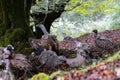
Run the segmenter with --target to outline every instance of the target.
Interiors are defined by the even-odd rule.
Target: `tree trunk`
[[[1,13],[0,14],[0,26],[2,22],[2,20],[3,14]],[[2,13],[1,3],[0,6],[0,13],[1,11]]]
[[[57,11],[54,11],[54,10],[49,13],[45,14],[47,13],[39,12],[39,15],[38,13],[36,14],[34,13],[30,15],[37,21],[36,24],[40,23],[43,24],[45,25],[43,26],[45,26],[47,31],[48,31],[49,34],[50,32],[50,28],[55,19],[59,18],[63,12],[67,2],[71,1],[69,0],[65,0],[65,3],[61,4],[58,5],[60,6]],[[42,29],[36,28],[36,38],[41,38],[41,37],[44,33],[40,30]]]
[[[39,22],[43,22],[41,23],[45,25],[43,26],[45,26],[47,31],[48,31],[49,34],[50,32],[50,28],[55,19],[59,18],[62,13],[64,11],[64,7],[62,10],[63,11],[56,12],[54,12],[48,13],[46,19],[43,18],[45,18],[45,14],[43,14],[39,13],[39,15],[35,14],[32,15],[32,18],[34,15],[34,17],[38,22],[35,23],[38,24]],[[41,36],[45,33],[42,32],[40,28],[36,28],[36,38],[41,38]]]
[[[5,46],[9,44],[11,44],[15,46],[15,48],[16,48],[20,49],[25,47],[25,45],[27,45],[28,38],[31,36],[33,36],[33,34],[29,27],[29,18],[31,3],[32,0],[1,0],[0,3],[2,10],[3,18],[2,25],[0,27],[0,36],[3,36],[0,39],[1,39],[0,44],[0,45]]]

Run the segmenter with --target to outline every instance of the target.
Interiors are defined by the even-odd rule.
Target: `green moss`
[[[21,28],[17,28],[15,29],[10,29],[6,31],[4,38],[4,46],[8,45],[9,44],[10,44],[14,45],[15,49],[16,47],[18,51],[19,50],[26,47],[28,45],[27,41],[28,37],[26,34],[28,33],[26,32]]]
[[[11,43],[18,41],[23,41],[22,37],[23,39],[25,35],[25,31],[22,29],[20,28],[16,28],[18,29],[10,30],[12,29],[7,30],[4,37],[5,41],[6,44]]]
[[[64,80],[62,79],[58,79],[59,78],[62,76],[63,76],[69,73],[70,72],[65,71],[61,71],[59,70],[57,71],[52,73],[50,76],[51,79],[55,77],[57,77],[57,79],[57,80]]]
[[[13,30],[7,30],[4,37],[4,45],[10,44],[10,43],[12,36],[11,38],[12,33],[11,35],[12,31]]]
[[[51,80],[49,76],[47,74],[43,73],[39,73],[39,74],[33,76],[31,80]]]

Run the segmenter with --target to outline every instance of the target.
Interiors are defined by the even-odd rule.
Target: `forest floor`
[[[49,70],[51,69],[45,69],[51,73],[51,71],[53,72],[50,76],[52,79],[53,80],[120,80],[120,45],[119,47],[120,41],[120,30],[107,30],[103,32],[100,32],[99,35],[100,36],[104,35],[105,36],[110,40],[118,45],[118,47],[112,50],[107,51],[101,50],[97,50],[91,47],[95,46],[94,42],[93,41],[93,33],[88,34],[81,36],[77,38],[74,38],[80,41],[82,40],[87,42],[90,45],[92,54],[94,58],[99,59],[99,61],[98,62],[94,62],[90,64],[87,66],[83,66],[78,69],[71,69],[70,71],[66,65],[62,66],[64,68],[61,70],[66,70],[64,71],[57,71],[58,69],[58,67],[56,71],[58,72],[54,72],[51,70],[53,69]]]

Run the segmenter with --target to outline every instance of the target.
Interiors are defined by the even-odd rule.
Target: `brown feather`
[[[116,44],[112,42],[108,39],[105,37],[103,39],[103,36],[99,37],[98,36],[98,31],[97,30],[93,30],[94,34],[94,37],[95,45],[100,48],[104,50],[107,50],[112,49],[116,47]]]
[[[95,42],[97,47],[99,47],[99,48],[107,50],[115,48],[115,44],[109,40],[105,39],[96,39]]]
[[[20,54],[14,54],[13,58],[11,59],[10,60],[10,61],[13,66],[14,67],[21,70],[28,70],[32,67],[28,61],[25,57],[24,55]]]

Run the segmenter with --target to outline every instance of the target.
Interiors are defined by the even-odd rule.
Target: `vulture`
[[[59,48],[58,49],[59,45],[59,44],[56,36],[54,35],[43,35],[41,38],[41,43],[43,47],[44,45],[44,48],[48,49],[46,50],[50,50],[57,51]]]
[[[1,72],[0,70],[0,80],[15,80],[14,77],[11,72],[7,72],[6,70],[2,70]]]
[[[66,62],[71,68],[76,67],[80,67],[81,65],[85,65],[86,63],[86,58],[85,60],[86,52],[85,54],[84,50],[80,49],[78,50],[77,51],[77,56],[75,58],[69,59],[71,58],[66,58]]]
[[[39,55],[44,51],[46,51],[46,50],[43,46],[39,45],[36,44],[36,49],[35,50],[37,51],[32,52],[31,55],[30,55],[26,58],[31,62],[33,66],[37,66],[41,64],[40,63],[38,59]]]
[[[18,68],[16,69],[22,70],[29,71],[31,67],[31,66],[30,62],[25,58],[27,57],[22,54],[15,54],[12,56],[12,60],[11,58],[10,61],[13,67]]]
[[[10,68],[11,66],[15,68],[16,69],[21,70],[25,71],[24,72],[23,76],[27,74],[25,73],[31,69],[31,65],[30,62],[25,58],[27,57],[22,54],[14,54],[14,47],[12,45],[8,45],[8,46],[3,48],[2,51],[4,53],[1,53],[0,57],[1,58],[0,62],[2,66],[2,63],[5,63],[5,70],[3,71],[8,72],[10,71]],[[17,80],[19,80],[18,78]]]
[[[39,39],[29,38],[29,42],[32,48],[35,49],[36,49],[36,45],[40,45],[44,47],[45,49],[49,50],[58,51],[59,47],[59,44],[56,36],[55,35],[51,35],[47,34],[49,35],[44,35],[40,38],[42,39]]]
[[[40,60],[41,64],[47,67],[54,67],[58,65],[62,64],[67,61],[61,56],[58,56],[56,53],[56,52],[49,50],[45,51],[43,51],[39,57],[39,62]]]
[[[48,50],[52,50],[57,52],[59,48],[58,40],[57,39],[56,35],[50,35],[43,24],[40,23],[35,26],[38,27],[42,30],[42,31],[44,34],[41,38],[41,45]]]
[[[97,30],[93,30],[94,34],[94,39],[95,45],[99,48],[104,50],[108,50],[112,49],[116,47],[116,44],[112,42],[108,39],[104,37],[101,36],[101,37],[96,36],[98,35],[98,31]]]
[[[33,51],[32,53],[30,58],[29,58],[33,65],[41,67],[43,66],[48,67],[54,67],[58,65],[62,64],[67,61],[65,59],[65,58],[61,56],[58,56],[56,53],[56,52],[49,50],[45,51],[44,51],[39,55],[35,55],[35,54]]]

